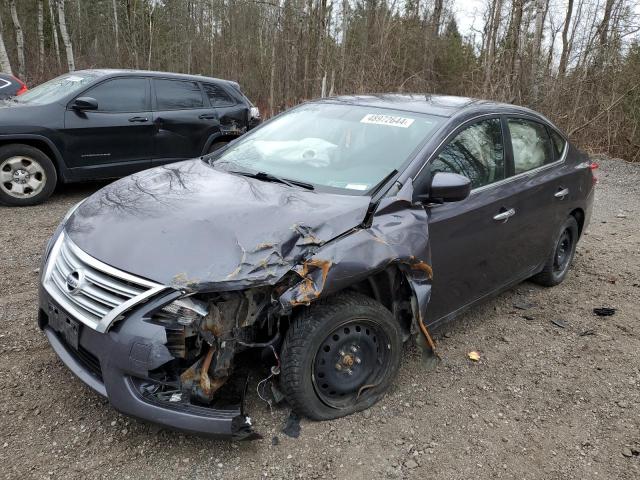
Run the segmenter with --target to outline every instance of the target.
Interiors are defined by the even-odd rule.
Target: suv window
[[[515,174],[522,173],[552,162],[553,162],[553,155],[549,138],[545,126],[537,122],[521,119],[516,119],[510,118],[508,123],[512,144],[513,150]]]
[[[103,112],[141,112],[150,111],[148,91],[148,80],[144,78],[116,78],[102,83],[80,95],[94,98],[98,103],[98,111]]]
[[[436,158],[431,162],[430,173],[443,172],[457,173],[465,176],[471,180],[472,188],[477,188],[505,178],[503,138],[500,120],[496,118],[478,122],[466,128],[456,135],[454,139],[448,143]]]
[[[224,90],[223,88],[218,85],[208,83],[208,84],[203,83],[203,86],[205,93],[209,99],[211,106],[217,107],[218,106],[224,106],[231,105],[235,103],[231,98]]]
[[[163,80],[154,80],[157,104],[158,110],[175,110],[204,108],[204,103],[202,93],[197,82],[191,81]]]
[[[564,139],[559,133],[552,129],[549,129],[554,149],[555,155],[556,160],[559,160],[563,154],[566,143]]]

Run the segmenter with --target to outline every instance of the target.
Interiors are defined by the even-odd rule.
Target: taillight
[[[21,87],[20,88],[16,93],[15,95],[18,96],[23,94],[27,92],[28,90],[27,86],[20,80],[18,78],[14,77],[13,77],[18,83]]]
[[[592,174],[592,185],[595,185],[598,181],[598,179],[595,174],[595,169],[596,171],[599,167],[599,165],[597,162],[591,161],[589,164],[588,168],[591,170]]]

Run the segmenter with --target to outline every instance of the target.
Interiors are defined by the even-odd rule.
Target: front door
[[[215,109],[209,106],[198,82],[185,80],[159,79],[153,79],[156,103],[154,114],[154,164],[162,164],[180,160],[194,158],[202,155],[206,143],[212,133],[219,130],[220,123]]]
[[[427,313],[428,323],[435,322],[499,288],[517,274],[504,256],[513,246],[511,240],[516,233],[514,204],[514,194],[500,187],[509,173],[502,123],[499,117],[480,120],[464,126],[456,132],[433,159],[423,173],[429,175],[439,172],[454,172],[468,177],[472,183],[472,195],[460,202],[428,206],[433,275],[432,294]]]
[[[83,171],[80,175],[87,178],[112,177],[122,176],[149,167],[151,163],[153,133],[149,79],[140,77],[123,78],[119,77],[104,81],[78,96],[94,98],[98,104],[98,109],[93,111],[79,111],[69,108],[65,112],[64,130],[65,134],[65,146],[64,157],[68,166]]]

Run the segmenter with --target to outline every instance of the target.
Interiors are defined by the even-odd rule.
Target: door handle
[[[556,198],[563,199],[569,194],[569,190],[568,188],[565,188],[558,190],[554,195]]]
[[[515,209],[511,208],[495,215],[493,218],[496,221],[501,221],[505,224],[511,216],[512,217],[516,213]]]
[[[202,114],[197,118],[202,119],[212,120],[216,118],[214,114]]]
[[[140,123],[147,122],[149,118],[140,116],[135,116],[128,119],[129,122],[136,122]]]

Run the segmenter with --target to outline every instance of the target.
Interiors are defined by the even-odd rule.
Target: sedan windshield
[[[78,90],[87,85],[97,78],[100,74],[91,72],[74,72],[57,77],[28,91],[22,95],[13,99],[14,102],[21,103],[43,104],[52,103],[58,101],[69,94]]]
[[[401,171],[401,166],[411,158],[414,153],[435,131],[440,121],[438,117],[410,112],[375,107],[328,103],[317,103],[304,105],[281,115],[254,132],[246,135],[213,158],[212,163],[232,171],[246,170],[254,173],[261,172],[263,177],[274,176],[290,181],[348,190],[354,193],[364,193],[372,189],[395,170]]]

